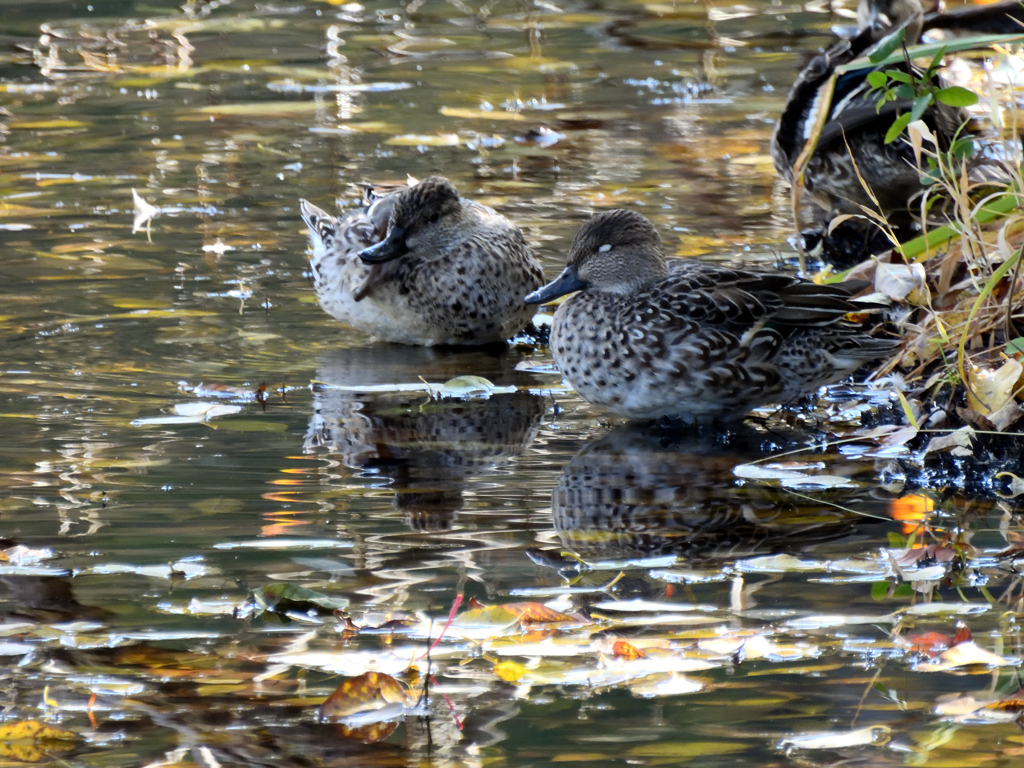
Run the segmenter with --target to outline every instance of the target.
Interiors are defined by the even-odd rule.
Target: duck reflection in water
[[[731,434],[728,444],[723,444],[722,435],[712,436],[689,429],[627,424],[584,446],[564,469],[552,496],[553,525],[563,545],[585,560],[631,559],[668,555],[685,556],[690,566],[717,569],[740,558],[783,551],[790,552],[849,534],[860,518],[832,506],[810,502],[781,488],[737,482],[735,466],[765,457],[767,439],[752,429]],[[848,505],[850,498],[837,498],[832,490],[828,500]]]
[[[424,392],[376,392],[368,394],[322,386],[314,395],[314,409],[303,445],[307,453],[323,448],[338,456],[346,467],[390,480],[389,488],[394,491],[393,504],[413,530],[438,531],[450,529],[455,513],[464,506],[463,493],[471,477],[490,473],[506,459],[519,455],[534,439],[548,403],[543,397],[523,392],[492,394],[488,399],[432,399]],[[421,377],[431,382],[442,382],[469,371],[502,384],[514,366],[507,361],[508,351],[445,352],[384,346],[339,350],[320,360],[317,378],[326,385],[346,387],[419,382]]]

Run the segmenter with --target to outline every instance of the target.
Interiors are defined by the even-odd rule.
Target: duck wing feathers
[[[690,260],[670,260],[669,276],[650,291],[651,303],[659,308],[664,314],[733,332],[741,332],[759,323],[770,322],[775,326],[812,327],[831,325],[848,313],[864,309],[850,300],[851,296],[866,287],[866,281],[849,281],[837,284],[820,285],[784,273],[754,272],[732,269]]]

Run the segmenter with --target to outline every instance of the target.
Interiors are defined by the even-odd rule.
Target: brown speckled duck
[[[864,310],[849,299],[866,284],[860,280],[824,286],[786,274],[733,269],[689,259],[665,260],[659,233],[646,218],[629,210],[614,210],[596,215],[578,231],[571,245],[567,266],[557,279],[525,298],[528,303],[543,303],[573,291],[579,291],[557,309],[549,341],[557,368],[583,398],[629,418],[690,417],[737,418],[760,404],[788,402],[848,376],[865,362],[893,354],[900,342],[871,337],[843,318],[848,312]]]
[[[518,227],[490,208],[462,198],[446,178],[432,177],[382,197],[369,192],[364,206],[339,220],[302,199],[301,214],[310,231],[312,247],[311,265],[316,289],[322,308],[336,318],[383,341],[417,345],[477,345],[503,341],[524,328],[536,310],[523,302],[523,297],[543,283],[543,272]]]

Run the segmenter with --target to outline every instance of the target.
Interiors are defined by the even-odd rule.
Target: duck
[[[660,236],[652,223],[635,211],[619,209],[596,214],[580,228],[571,244],[565,269],[556,279],[526,297],[527,304],[542,304],[575,291],[555,312],[549,343],[557,369],[582,398],[629,419],[735,420],[761,404],[787,404],[850,375],[864,363],[891,355],[901,344],[896,340],[872,337],[844,318],[847,313],[866,309],[850,299],[868,284],[858,279],[824,286],[780,272],[747,271],[690,259],[666,259]]]
[[[523,297],[544,283],[543,269],[516,225],[490,208],[462,197],[448,179],[440,176],[433,176],[383,195],[365,188],[362,206],[339,219],[305,200],[300,200],[300,214],[309,231],[312,249],[310,260],[314,286],[323,311],[380,341],[419,346],[482,345],[505,341],[528,326],[537,308],[524,304]]]
[[[885,137],[897,116],[912,109],[913,99],[901,98],[878,105],[879,93],[872,93],[866,77],[877,68],[872,63],[833,78],[836,69],[868,53],[888,35],[902,29],[907,45],[918,42],[925,20],[920,0],[863,0],[858,9],[859,31],[851,37],[842,39],[814,58],[798,75],[771,136],[770,151],[777,172],[791,185],[809,141],[820,123],[817,142],[802,168],[803,192],[820,209],[823,226],[840,215],[863,215],[865,208],[885,215],[897,236],[902,240],[919,234],[919,227],[911,208],[926,187],[909,141],[899,139],[886,144]],[[878,228],[861,220],[846,223],[838,236],[829,231],[833,263],[845,267],[892,245],[886,237],[873,236]],[[968,117],[962,109],[933,102],[921,116],[943,151],[949,149]],[[905,63],[887,65],[886,69],[910,73]],[[913,70],[914,77],[921,78],[921,71]],[[819,114],[825,104],[829,113]],[[944,87],[937,77],[935,87]]]
[[[866,76],[877,67],[869,64],[836,78],[832,94],[826,94],[836,69],[865,54],[891,32],[902,27],[908,45],[918,41],[923,23],[923,10],[918,0],[880,1],[862,4],[858,14],[865,26],[851,38],[841,40],[816,57],[799,73],[771,137],[770,151],[777,172],[792,184],[796,165],[822,116],[818,112],[824,103],[829,107],[815,147],[803,170],[803,186],[810,199],[826,213],[826,221],[843,214],[862,214],[864,208],[889,212],[906,211],[913,198],[925,189],[909,143],[901,140],[885,144],[884,137],[898,115],[911,109],[912,99],[888,101],[878,108],[878,93],[871,94]],[[946,145],[967,118],[961,110],[935,103],[922,117],[935,135]],[[905,69],[905,65],[890,65],[890,69]]]

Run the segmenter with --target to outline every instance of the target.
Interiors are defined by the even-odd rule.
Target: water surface
[[[4,3],[0,65],[0,344],[0,537],[0,590],[3,724],[40,718],[78,736],[45,750],[7,744],[0,759],[103,766],[187,762],[209,765],[686,765],[760,766],[864,760],[876,765],[1015,765],[1024,746],[1009,704],[966,716],[944,704],[958,692],[997,702],[1017,689],[1019,579],[998,552],[1021,539],[1012,501],[964,495],[952,475],[946,487],[906,496],[899,447],[872,457],[877,441],[844,451],[819,446],[860,420],[849,391],[838,390],[821,409],[722,435],[630,426],[581,401],[553,375],[547,349],[523,342],[490,350],[428,351],[375,344],[320,312],[311,289],[297,199],[344,210],[358,202],[357,182],[445,174],[465,193],[516,219],[552,276],[574,231],[594,211],[622,205],[644,211],[677,254],[762,266],[792,259],[787,189],[777,181],[767,151],[771,127],[801,61],[830,39],[825,6],[559,2],[265,3],[231,2]],[[578,620],[566,626],[454,626],[432,654],[431,703],[375,743],[317,722],[317,707],[344,679],[375,669],[424,685],[404,671],[438,633],[459,593],[485,604],[546,600]],[[331,611],[261,611],[252,591],[284,583],[345,601],[357,634]],[[517,391],[461,400],[405,391],[363,394],[352,387],[438,383],[470,373]],[[962,619],[979,645],[1008,663],[926,671]],[[855,733],[803,750],[781,740],[821,732]],[[133,190],[159,214],[137,222]],[[919,560],[898,552],[912,542],[935,545]],[[762,472],[766,456],[813,446]],[[932,506],[931,529],[917,526]]]

